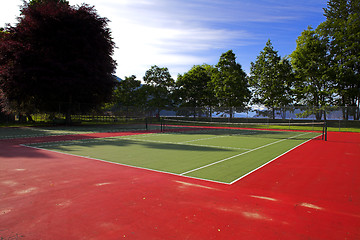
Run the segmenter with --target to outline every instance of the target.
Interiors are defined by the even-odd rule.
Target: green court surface
[[[320,133],[310,132],[249,130],[225,131],[214,130],[208,131],[193,131],[158,133],[144,134],[128,136],[71,141],[30,144],[26,146],[60,152],[68,154],[112,162],[130,166],[149,169],[168,173],[226,183],[231,183],[297,146],[320,135]]]
[[[133,123],[129,124],[98,125],[80,126],[56,126],[50,127],[52,126],[46,127],[20,127],[4,128],[0,128],[0,139],[9,139],[22,138],[35,137],[58,136],[65,135],[86,134],[104,132],[118,132],[143,130],[147,129],[145,123]]]

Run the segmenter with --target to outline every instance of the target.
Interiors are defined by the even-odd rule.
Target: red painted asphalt
[[[266,166],[231,185],[215,183],[144,170],[41,150],[24,147],[20,143],[39,141],[54,141],[54,137],[0,141],[0,239],[51,239],[55,240],[90,239],[333,239],[360,239],[360,134],[330,132],[328,141],[313,140],[286,154]],[[79,136],[62,136],[62,140],[79,138]],[[82,135],[82,138],[105,136],[93,135]]]

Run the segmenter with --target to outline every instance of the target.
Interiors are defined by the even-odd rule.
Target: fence
[[[186,117],[201,118],[228,118],[229,120],[238,118],[257,119],[264,119],[275,120],[279,119],[283,120],[290,119],[322,121],[327,120],[359,120],[359,109],[356,107],[324,107],[318,108],[303,106],[289,106],[278,108],[269,108],[262,106],[250,106],[245,108],[238,108],[234,107],[230,108],[216,107],[188,108],[176,108],[160,111],[161,115],[166,116]]]
[[[160,110],[155,108],[135,107],[115,107],[98,109],[87,112],[81,110],[80,104],[77,108],[72,110],[71,115],[72,122],[116,122],[134,118],[145,118],[152,117],[156,118],[163,117],[188,118],[193,119],[201,119],[213,121],[244,122],[292,122],[327,121],[330,127],[336,128],[340,131],[344,128],[360,128],[359,115],[359,109],[356,107],[340,107],[336,106],[317,108],[302,106],[289,106],[278,108],[269,108],[262,106],[251,106],[244,108],[238,108],[234,107],[230,108],[212,107],[190,108],[170,107]],[[19,114],[15,115],[7,115],[3,113],[0,114],[0,123],[22,122],[26,121],[50,123],[65,123],[66,114],[57,112],[53,113],[36,113],[24,115]]]

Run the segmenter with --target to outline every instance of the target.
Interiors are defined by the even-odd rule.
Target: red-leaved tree
[[[14,27],[8,25],[0,34],[0,87],[3,93],[2,101],[8,109],[24,113],[36,110],[46,112],[60,112],[66,114],[68,120],[75,109],[79,111],[87,111],[95,108],[110,98],[115,83],[113,75],[116,65],[112,57],[115,45],[111,36],[111,32],[107,25],[109,20],[99,16],[94,8],[88,5],[70,6],[68,2],[63,0],[34,0],[22,6],[19,21]]]

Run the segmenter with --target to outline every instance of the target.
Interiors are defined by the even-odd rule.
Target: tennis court
[[[282,130],[261,126],[236,126],[225,124],[210,126],[206,123],[195,126],[192,122],[170,122],[166,124],[127,124],[122,126],[63,127],[0,129],[0,239],[7,239],[223,239],[359,239],[360,235],[360,177],[359,173],[360,135],[356,133],[329,133],[328,141],[324,141],[322,126],[283,126]]]
[[[163,172],[225,183],[231,183],[269,162],[281,155],[309,140],[319,137],[322,133],[309,131],[280,131],[219,127],[205,126],[197,127],[185,125],[167,125],[168,130],[163,132],[137,135],[78,140],[76,141],[61,141],[44,143],[29,144],[25,146],[48,150],[105,161]]]

